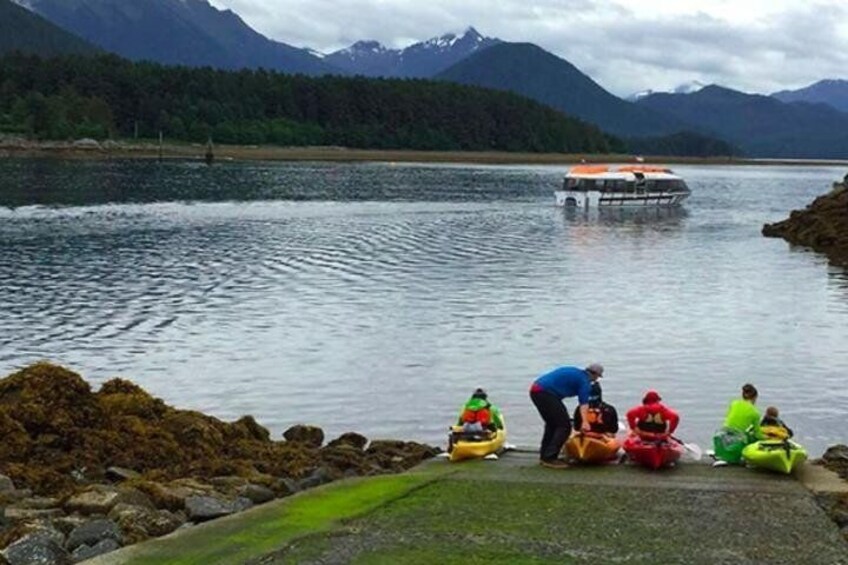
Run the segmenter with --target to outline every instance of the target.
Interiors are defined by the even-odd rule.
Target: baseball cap
[[[602,378],[604,370],[603,366],[599,363],[593,363],[586,367],[586,371],[590,372],[598,376]]]

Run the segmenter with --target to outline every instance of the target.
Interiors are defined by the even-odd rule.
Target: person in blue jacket
[[[533,383],[530,389],[530,397],[543,419],[545,426],[540,448],[540,465],[553,468],[567,468],[569,464],[559,458],[562,447],[572,431],[571,421],[568,411],[562,402],[564,398],[577,397],[582,421],[581,431],[590,431],[588,412],[588,404],[591,391],[591,384],[603,375],[603,366],[598,363],[593,363],[584,369],[572,366],[563,366],[539,376]]]

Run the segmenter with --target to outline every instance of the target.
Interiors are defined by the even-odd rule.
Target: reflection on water
[[[541,424],[525,393],[533,376],[559,363],[605,363],[605,398],[624,411],[651,386],[683,414],[680,436],[705,444],[744,381],[759,386],[764,404],[776,404],[813,453],[845,437],[844,415],[848,409],[848,318],[845,274],[815,253],[792,253],[784,242],[760,236],[760,227],[804,205],[842,174],[828,168],[678,167],[694,192],[683,208],[610,209],[578,214],[553,207],[553,191],[564,171],[557,167],[483,167],[357,164],[226,164],[209,168],[186,163],[59,163],[0,160],[0,166],[0,350],[0,373],[44,357],[66,364],[97,382],[118,375],[132,378],[168,402],[233,418],[249,412],[276,433],[296,422],[322,424],[329,434],[355,429],[368,434],[442,442],[445,425],[475,386],[485,386],[506,412],[513,443],[536,444]]]

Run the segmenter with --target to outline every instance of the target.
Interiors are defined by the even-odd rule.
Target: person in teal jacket
[[[755,405],[758,397],[758,390],[751,384],[745,384],[742,389],[742,397],[732,401],[730,405],[722,427],[713,438],[716,465],[741,463],[741,450],[748,444],[765,438],[760,428],[760,414]]]

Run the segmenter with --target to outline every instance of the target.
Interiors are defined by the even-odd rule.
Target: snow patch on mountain
[[[700,91],[708,85],[696,80],[694,80],[682,84],[670,90],[659,90],[647,89],[630,95],[626,97],[626,100],[634,102],[651,95],[661,93],[686,94],[691,94]]]

